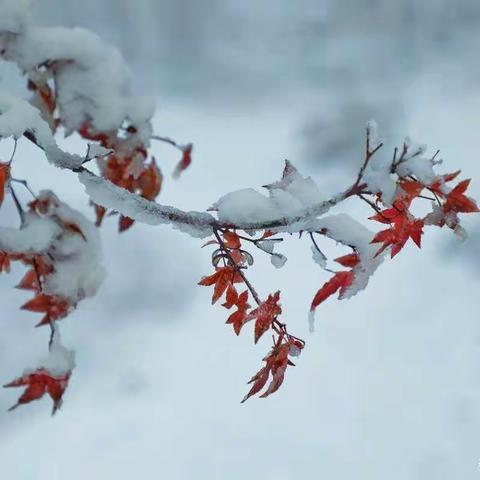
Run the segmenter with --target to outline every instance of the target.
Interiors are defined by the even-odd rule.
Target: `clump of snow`
[[[127,118],[136,126],[149,122],[153,114],[154,103],[151,98],[132,94],[131,85],[131,74],[119,50],[105,43],[94,33],[81,28],[42,28],[35,25],[29,20],[28,3],[23,0],[0,0],[0,50],[4,58],[14,61],[28,75],[40,65],[47,65],[46,75],[54,76],[56,85],[57,103],[62,121],[68,132],[77,130],[84,124],[91,121],[94,128],[99,131],[108,131],[117,130]]]
[[[316,263],[323,269],[327,266],[327,258],[316,246],[312,244],[311,247],[313,261]]]
[[[431,158],[421,157],[418,156],[410,158],[404,162],[401,163],[397,169],[398,174],[403,177],[414,176],[421,182],[426,185],[428,185],[432,183],[436,180],[437,176],[434,170],[435,163]]]
[[[458,222],[453,231],[458,240],[462,242],[466,241],[468,237],[467,231],[466,231]]]
[[[0,0],[0,32],[4,32],[12,34],[17,34],[23,31],[27,26],[31,24],[30,5],[29,0]]]
[[[26,253],[31,254],[42,253],[48,250],[52,245],[55,239],[62,229],[52,220],[48,218],[40,217],[37,214],[25,213],[25,221],[22,227],[18,229],[7,227],[0,227],[0,250],[9,253]]]
[[[48,355],[40,363],[39,367],[48,371],[53,377],[60,376],[71,372],[75,367],[75,352],[64,347],[61,342],[58,330],[58,326],[55,326],[55,331]]]
[[[102,252],[98,230],[95,226],[80,213],[72,209],[67,205],[59,201],[52,192],[42,191],[38,197],[40,201],[46,199],[53,199],[52,206],[47,217],[56,222],[61,228],[60,232],[53,241],[49,253],[55,270],[45,278],[44,287],[45,293],[60,296],[67,299],[74,303],[86,297],[90,297],[96,294],[105,277],[105,270],[101,264]]]
[[[415,144],[408,136],[405,140],[405,144],[408,150],[408,151],[403,160],[397,167],[397,173],[403,177],[414,176],[421,182],[426,185],[433,183],[437,179],[437,175],[434,170],[434,168],[439,162],[431,158],[423,157],[427,149],[427,146],[423,144]]]
[[[98,144],[89,143],[87,149],[87,156],[86,156],[88,159],[105,157],[113,152],[113,150],[111,149],[106,148]]]
[[[316,184],[310,177],[304,178],[290,162],[287,160],[281,180],[265,186],[268,191],[268,197],[251,188],[235,191],[223,196],[212,207],[217,210],[219,221],[238,225],[267,222],[280,218],[302,216],[308,209],[321,203],[323,198]]]
[[[277,242],[273,240],[271,240],[267,239],[256,243],[256,246],[267,253],[272,254],[274,250],[275,245]]]
[[[236,224],[251,222],[266,222],[277,216],[277,211],[274,204],[266,197],[257,191],[251,188],[247,188],[229,193],[221,197],[214,206],[218,211],[218,219],[222,222]]]
[[[375,194],[381,194],[383,203],[388,206],[390,206],[394,200],[396,189],[396,181],[394,177],[390,172],[390,160],[377,153],[370,160],[363,173],[362,180],[367,186],[368,190]]]
[[[373,150],[377,148],[383,141],[381,137],[379,135],[379,130],[377,122],[373,119],[372,119],[368,121],[366,126],[368,139],[369,139],[369,144],[370,150]]]
[[[0,93],[0,137],[10,137],[19,138],[27,131],[34,135],[37,143],[44,150],[48,160],[54,165],[60,168],[76,169],[80,167],[84,160],[81,156],[65,152],[59,148],[46,121],[42,119],[39,110],[24,100],[4,93]]]
[[[287,260],[287,257],[281,254],[277,253],[273,253],[270,258],[272,265],[276,267],[277,268],[282,268],[285,264]]]

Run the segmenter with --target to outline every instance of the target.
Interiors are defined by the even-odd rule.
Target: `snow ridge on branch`
[[[0,206],[6,193],[11,196],[20,220],[20,229],[0,227],[0,271],[8,272],[11,261],[22,262],[28,269],[18,287],[35,295],[20,308],[43,315],[38,326],[50,326],[49,356],[5,387],[26,387],[13,409],[49,394],[53,402],[53,413],[59,408],[74,366],[73,353],[61,345],[58,322],[66,318],[84,298],[95,295],[103,280],[100,239],[96,229],[107,216],[119,215],[119,232],[127,230],[137,221],[153,225],[168,224],[196,238],[210,237],[212,272],[201,279],[199,285],[212,288],[212,305],[222,299],[222,307],[230,311],[226,321],[238,336],[252,323],[254,344],[271,336],[273,343],[242,402],[257,394],[263,398],[275,393],[283,383],[287,369],[304,348],[306,342],[291,333],[283,319],[280,290],[262,296],[246,275],[255,262],[253,252],[269,255],[272,265],[279,269],[288,261],[279,249],[289,233],[309,236],[313,259],[331,277],[317,290],[311,302],[309,320],[313,331],[316,308],[336,294],[340,300],[350,298],[366,288],[372,276],[382,262],[399,254],[409,242],[421,247],[424,228],[428,226],[449,227],[460,239],[467,235],[460,223],[460,214],[479,212],[476,202],[466,195],[470,179],[451,185],[460,172],[438,173],[438,150],[432,157],[426,156],[426,147],[407,140],[389,156],[384,156],[374,121],[367,124],[364,158],[354,182],[343,191],[326,199],[312,178],[304,176],[287,160],[281,178],[263,187],[263,192],[248,188],[228,193],[215,202],[209,210],[215,213],[182,210],[155,202],[162,188],[163,175],[155,159],[149,152],[151,140],[167,143],[181,152],[181,157],[173,172],[175,179],[191,164],[193,144],[178,144],[167,136],[153,135],[151,124],[153,109],[151,101],[133,93],[130,86],[130,74],[118,50],[106,44],[96,35],[83,29],[47,28],[35,26],[26,0],[0,0],[0,57],[16,63],[25,75],[32,98],[28,101],[0,93],[0,138],[14,137],[15,148],[10,161],[0,163]],[[35,195],[25,180],[15,178],[12,172],[17,142],[23,137],[39,146],[53,166],[76,173],[95,209],[95,225],[47,190]],[[372,212],[371,221],[381,224],[383,229],[372,231],[349,215],[330,213],[331,208],[350,198],[364,202]],[[66,135],[76,133],[88,142],[85,155],[73,154],[60,149],[54,135],[60,127]],[[332,241],[350,251],[330,260],[322,251],[322,241]],[[34,199],[24,207],[15,193],[17,183],[26,188]],[[412,204],[427,201],[431,209],[422,217],[417,217]],[[96,161],[97,174],[89,167]]]

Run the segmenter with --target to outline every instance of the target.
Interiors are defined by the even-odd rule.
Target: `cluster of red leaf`
[[[294,357],[299,355],[304,346],[304,342],[298,339],[287,337],[280,335],[268,355],[263,360],[266,364],[255,374],[249,382],[253,384],[251,388],[242,401],[242,403],[252,396],[260,392],[271,377],[271,381],[267,389],[259,397],[264,398],[276,392],[280,387],[284,380],[285,372],[288,366],[296,366],[288,357]]]
[[[470,183],[471,179],[466,179],[458,183],[454,188],[450,190],[444,185],[454,179],[460,174],[460,170],[451,174],[441,176],[440,179],[429,186],[429,190],[435,194],[436,198],[443,200],[441,204],[441,213],[433,224],[442,227],[445,225],[455,230],[459,223],[458,213],[472,213],[479,212],[479,208],[474,200],[466,196],[465,193]]]
[[[457,184],[452,190],[445,185],[458,177],[460,170],[451,174],[442,175],[431,184],[424,184],[419,181],[401,178],[398,183],[397,195],[392,207],[382,210],[370,218],[379,222],[390,225],[388,229],[378,232],[371,243],[383,243],[377,254],[382,253],[386,248],[391,247],[391,254],[392,258],[401,251],[409,238],[420,248],[424,225],[434,225],[440,227],[446,225],[455,230],[459,225],[458,213],[467,213],[480,212],[474,200],[466,196],[465,193],[470,183],[470,179],[464,180]],[[422,197],[421,193],[426,190],[434,195],[435,206],[434,211],[428,214],[423,218],[415,218],[410,209],[413,200]]]
[[[378,232],[373,239],[371,243],[382,243],[382,247],[378,250],[377,255],[381,254],[386,248],[391,247],[391,256],[392,258],[399,253],[406,243],[409,238],[420,248],[421,246],[421,237],[423,233],[424,220],[416,218],[409,211],[410,206],[414,199],[420,195],[424,188],[423,184],[417,181],[409,180],[400,180],[397,196],[392,207],[379,212],[370,218],[384,224],[390,225],[390,228]]]
[[[0,271],[9,272],[11,261],[19,261],[29,268],[19,283],[16,288],[33,292],[34,296],[21,307],[21,309],[43,315],[37,326],[49,325],[51,329],[50,347],[55,333],[55,322],[65,318],[76,306],[76,302],[64,297],[46,292],[44,286],[48,276],[55,272],[54,247],[52,247],[52,251],[48,250],[42,253],[18,253],[0,252]],[[63,393],[67,386],[71,372],[56,376],[42,368],[27,374],[4,386],[7,387],[27,386],[27,387],[16,405],[12,409],[29,402],[40,398],[47,392],[54,402],[54,413],[60,406]],[[55,212],[57,197],[47,194],[38,198],[29,204],[29,215],[46,216],[55,221],[61,230],[57,238],[59,239],[64,235],[78,235],[86,242],[86,237],[78,225],[61,219]],[[80,293],[78,298],[83,298]]]
[[[101,146],[111,151],[105,157],[96,159],[101,175],[116,185],[141,196],[148,200],[154,200],[159,194],[161,190],[163,177],[154,157],[149,158],[147,142],[139,133],[137,128],[132,124],[114,131],[99,131],[94,128],[91,123],[86,123],[76,132],[85,139],[94,142],[98,142]],[[49,124],[53,132],[62,125],[61,119],[58,115],[55,89],[48,82],[49,77],[54,71],[55,61],[37,68],[35,76],[30,74],[28,82],[28,87],[34,94],[32,102],[38,107],[43,117]],[[183,152],[174,172],[175,178],[191,164],[192,144],[180,146],[169,140],[169,142]],[[120,215],[119,222],[119,232],[125,231],[133,225],[134,220]],[[100,226],[107,212],[105,208],[95,204],[96,225]],[[2,179],[2,173],[0,169],[0,182]]]
[[[60,408],[62,401],[62,397],[68,385],[71,373],[69,372],[59,375],[55,375],[42,368],[28,373],[3,386],[6,388],[17,387],[26,387],[23,393],[18,400],[16,404],[9,408],[9,412],[15,409],[20,405],[29,403],[33,401],[41,398],[47,393],[53,401],[52,415]]]
[[[382,243],[375,256],[382,254],[386,249],[390,247],[391,258],[395,257],[410,238],[420,249],[424,226],[428,224],[442,227],[446,225],[453,229],[457,228],[459,223],[458,214],[478,212],[479,210],[474,200],[464,195],[471,180],[462,181],[452,189],[446,188],[446,184],[459,176],[460,170],[451,174],[442,175],[433,183],[426,185],[413,178],[399,178],[395,199],[391,207],[380,209],[370,219],[389,226],[389,228],[379,231],[372,240],[371,244]],[[312,313],[323,301],[339,291],[339,298],[343,297],[354,281],[355,275],[353,269],[359,264],[360,259],[357,253],[352,253],[336,259],[334,261],[351,269],[347,271],[339,271],[318,290],[312,301],[310,309]],[[433,213],[429,213],[423,218],[416,218],[411,212],[411,206],[414,200],[420,198],[426,198],[422,194],[425,190],[433,194],[437,204]],[[376,198],[381,203],[381,195]]]
[[[239,335],[243,325],[254,320],[254,340],[255,344],[267,331],[272,331],[274,338],[274,345],[270,353],[264,359],[266,366],[261,369],[249,383],[255,383],[242,402],[260,391],[266,384],[271,375],[271,383],[261,397],[265,397],[276,391],[282,384],[286,368],[293,363],[289,360],[289,356],[298,356],[304,345],[303,341],[288,333],[285,324],[279,322],[278,317],[282,312],[279,302],[280,298],[280,291],[269,295],[265,301],[261,301],[253,288],[242,271],[252,262],[250,253],[242,249],[240,237],[234,232],[225,229],[221,234],[216,233],[216,239],[207,243],[219,246],[212,254],[212,262],[215,267],[215,272],[199,281],[199,285],[206,286],[213,286],[212,304],[216,302],[225,294],[225,301],[222,306],[229,310],[235,307],[235,311],[229,315],[226,324],[232,324],[235,333]],[[243,284],[248,288],[239,294],[235,284]],[[253,309],[249,303],[249,293],[257,303],[257,307]],[[270,233],[265,233],[261,239],[268,237]],[[218,266],[223,261],[223,266]]]
[[[137,139],[137,130],[134,126],[130,126],[123,131],[121,136],[118,132],[102,133],[96,132],[91,125],[86,124],[77,132],[85,139],[99,142],[101,146],[112,151],[106,158],[102,158],[97,161],[102,175],[116,185],[150,200],[154,200],[160,193],[163,177],[153,157],[149,160],[146,146]],[[123,231],[131,227],[135,223],[132,219],[120,215],[119,224],[119,230]],[[99,226],[107,212],[104,207],[95,204],[96,225]]]
[[[76,307],[69,300],[55,295],[50,295],[43,293],[43,286],[46,277],[55,270],[49,259],[48,254],[42,255],[37,255],[17,253],[11,254],[4,252],[0,252],[0,271],[9,272],[11,261],[19,261],[29,268],[16,288],[27,290],[34,292],[34,297],[23,305],[21,309],[37,313],[45,314],[36,326],[50,325],[55,321],[66,317],[71,310]]]

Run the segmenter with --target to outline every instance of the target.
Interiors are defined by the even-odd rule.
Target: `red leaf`
[[[313,311],[317,308],[317,306],[323,302],[338,291],[340,290],[339,296],[344,295],[349,286],[352,284],[354,277],[354,273],[351,271],[342,271],[337,273],[318,290],[312,301],[310,310]]]
[[[421,248],[421,236],[423,233],[423,228],[424,224],[423,220],[412,217],[407,210],[405,210],[392,219],[392,227],[388,229],[378,232],[370,243],[384,243],[378,251],[377,250],[376,257],[380,254],[387,248],[391,246],[391,256],[392,258],[399,253],[410,237],[418,247]]]
[[[351,253],[335,259],[334,261],[340,264],[345,267],[349,268],[353,268],[358,264],[360,260],[358,254],[354,253]]]
[[[369,219],[377,221],[381,223],[387,224],[391,224],[395,218],[403,213],[404,212],[398,212],[400,211],[395,208],[389,208],[371,217],[369,217]]]
[[[128,217],[121,215],[119,221],[119,232],[123,232],[130,228],[134,223],[136,221]]]
[[[236,233],[228,231],[225,231],[223,234],[224,241],[226,246],[231,249],[236,249],[240,248],[241,244],[240,239]]]
[[[96,217],[95,225],[98,227],[102,224],[103,219],[106,213],[106,208],[102,206],[95,204],[93,204],[94,206]]]
[[[238,298],[238,294],[233,284],[229,284],[227,288],[226,297],[226,302],[221,306],[223,306],[228,309],[229,309],[234,305],[237,303]]]
[[[270,371],[269,367],[264,367],[247,383],[253,383],[253,385],[249,391],[242,400],[241,403],[243,403],[249,398],[259,392],[266,384],[268,380]]]
[[[217,269],[215,273],[209,276],[202,278],[198,284],[204,286],[209,286],[214,285],[214,292],[212,298],[212,304],[214,304],[223,294],[227,288],[230,284],[242,282],[243,280],[239,273],[238,273],[234,267],[230,266],[226,266]]]
[[[274,294],[268,296],[267,300],[263,302],[247,316],[246,321],[256,318],[255,326],[254,339],[256,344],[261,337],[271,326],[276,317],[281,313],[281,308],[278,303],[280,298],[280,292],[278,291]]]
[[[20,309],[41,313],[46,313],[54,320],[65,317],[68,313],[70,306],[68,302],[62,298],[48,295],[41,293],[23,305]],[[46,324],[47,322],[41,321],[40,325]]]
[[[5,388],[26,386],[26,388],[15,405],[10,408],[10,411],[15,409],[19,406],[41,398],[47,392],[53,401],[53,408],[52,415],[61,405],[62,397],[66,388],[67,388],[71,372],[58,376],[54,376],[45,369],[40,369],[18,378],[4,386]]]
[[[152,158],[152,161],[147,167],[140,175],[137,181],[138,187],[143,197],[149,200],[154,200],[160,192],[162,184],[163,177],[159,168],[158,167],[154,158]]]
[[[460,213],[470,213],[479,212],[478,206],[474,200],[464,195],[463,195],[467,189],[470,183],[470,179],[467,179],[460,182],[447,196],[446,203],[442,206],[445,213],[451,212]]]
[[[79,235],[83,238],[84,241],[88,241],[86,237],[79,226],[74,223],[71,223],[59,221],[59,222],[64,229]]]
[[[173,174],[174,178],[178,178],[183,171],[188,168],[192,161],[191,154],[193,148],[193,144],[188,144],[182,148],[182,157],[178,164],[177,165]]]
[[[30,311],[35,312],[40,312],[47,313],[51,306],[51,296],[44,294],[40,294],[35,297],[23,305],[21,309]]]
[[[8,273],[10,270],[10,259],[7,253],[3,252],[0,252],[0,273],[3,271]]]
[[[248,383],[253,383],[252,387],[242,400],[242,404],[253,395],[257,394],[266,384],[271,374],[271,381],[266,391],[259,398],[264,398],[276,392],[283,383],[287,366],[294,365],[289,359],[289,355],[297,356],[303,348],[304,342],[292,338],[286,339],[282,336],[277,341],[270,352],[264,359],[265,364],[259,371]]]
[[[248,298],[248,291],[244,291],[239,295],[236,303],[237,309],[235,312],[230,315],[226,322],[228,324],[232,324],[235,332],[237,336],[239,335],[242,327],[247,320],[247,312],[250,306],[247,302]]]
[[[20,283],[15,287],[19,289],[32,290],[38,290],[38,285],[37,272],[33,269],[27,272],[24,276],[20,282]]]
[[[0,163],[0,205],[3,203],[5,194],[5,188],[8,182],[10,175],[10,164],[8,163]]]

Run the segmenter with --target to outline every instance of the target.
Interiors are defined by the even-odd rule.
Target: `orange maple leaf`
[[[339,291],[339,296],[343,296],[351,285],[353,281],[354,277],[353,271],[339,271],[319,289],[313,299],[311,304],[310,311],[314,311],[318,306],[332,295]]]
[[[23,386],[27,387],[18,400],[16,404],[9,408],[9,411],[16,409],[20,405],[32,402],[41,398],[47,393],[53,401],[53,415],[61,405],[62,397],[68,385],[71,371],[59,376],[54,376],[45,369],[39,369],[31,373],[18,378],[3,386],[6,388],[19,387]]]
[[[0,163],[0,205],[3,203],[5,194],[5,189],[10,177],[10,164],[8,163]]]
[[[231,266],[224,266],[216,269],[215,273],[209,276],[202,278],[198,284],[204,286],[210,286],[214,285],[214,290],[212,298],[212,304],[216,303],[216,302],[224,293],[228,286],[234,283],[238,283],[243,282],[243,279],[235,267]]]
[[[255,309],[251,311],[246,318],[246,322],[255,318],[254,339],[256,344],[261,337],[271,326],[276,317],[282,312],[281,307],[278,302],[280,298],[280,290],[275,293],[269,295],[267,299],[263,302]]]
[[[467,179],[462,181],[452,189],[452,191],[447,195],[445,204],[443,206],[443,211],[446,213],[450,212],[461,213],[468,213],[479,212],[478,206],[474,200],[468,197],[464,194],[468,187],[470,183],[471,179]]]
[[[232,324],[235,333],[239,336],[242,326],[247,322],[247,313],[250,306],[248,303],[248,291],[246,290],[239,295],[235,304],[238,309],[230,315],[226,322],[228,324]]]

